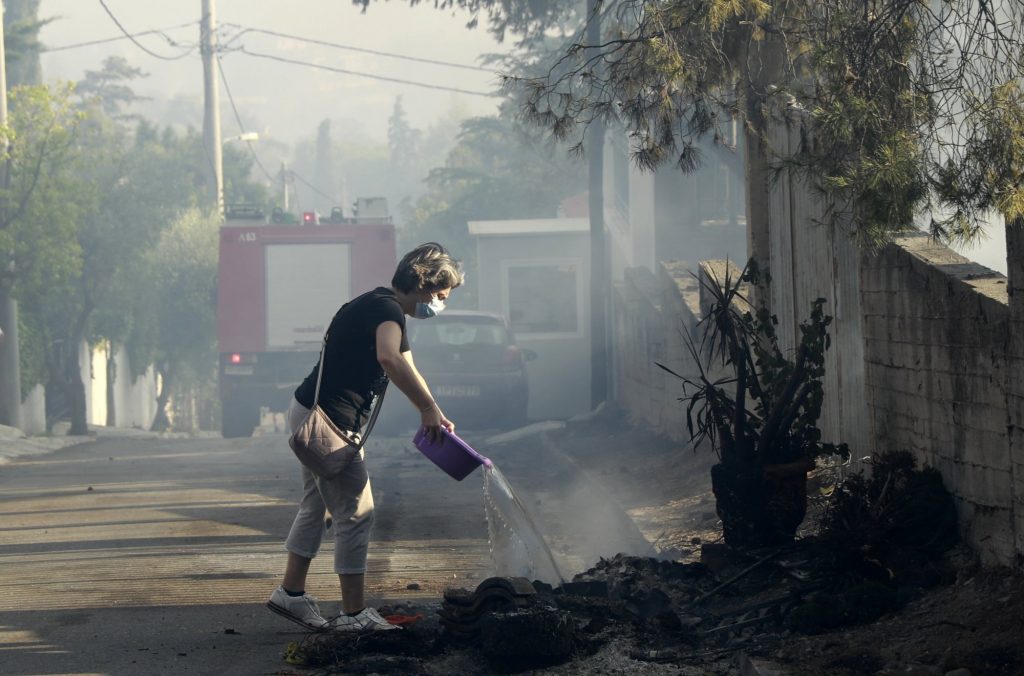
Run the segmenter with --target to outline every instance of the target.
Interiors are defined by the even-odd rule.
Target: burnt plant
[[[709,440],[721,460],[711,470],[712,488],[726,543],[735,546],[764,547],[791,542],[805,515],[807,499],[806,473],[814,468],[816,456],[827,454],[849,455],[846,446],[822,442],[818,422],[823,401],[824,359],[830,344],[828,329],[832,318],[824,313],[824,298],[813,301],[809,318],[800,324],[800,341],[791,355],[781,349],[776,331],[777,320],[762,303],[754,308],[744,290],[758,286],[764,298],[765,285],[752,259],[737,277],[728,268],[722,281],[711,275],[699,281],[712,300],[707,312],[696,328],[694,336],[683,334],[697,375],[679,375],[661,363],[657,365],[682,379],[688,431],[696,446]]]
[[[824,312],[824,298],[813,301],[809,318],[800,324],[800,341],[791,356],[780,348],[776,331],[778,321],[761,302],[755,309],[745,290],[756,286],[764,298],[768,279],[760,273],[753,258],[738,276],[728,267],[722,280],[711,275],[699,282],[712,298],[707,314],[699,322],[693,335],[683,334],[697,374],[681,375],[661,363],[657,366],[682,379],[688,431],[695,445],[710,441],[723,464],[737,463],[759,467],[797,463],[813,466],[814,457],[827,454],[849,455],[845,444],[823,443],[818,425],[823,399],[824,359],[831,342],[828,331],[832,318]]]
[[[836,489],[823,523],[823,537],[837,549],[855,558],[865,558],[876,562],[886,568],[886,575],[895,581],[927,582],[927,564],[937,559],[958,541],[957,513],[952,495],[945,487],[940,473],[934,468],[917,469],[914,455],[905,451],[876,454],[869,460],[871,471],[850,476]]]

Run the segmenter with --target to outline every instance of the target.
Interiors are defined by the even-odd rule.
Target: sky
[[[1005,226],[1000,217],[993,217],[985,226],[983,235],[977,242],[955,249],[962,255],[989,268],[1006,275],[1007,269],[1005,231]]]
[[[343,120],[382,143],[396,96],[401,95],[411,123],[423,128],[455,109],[466,115],[490,114],[497,108],[497,98],[431,89],[314,69],[255,57],[239,49],[368,74],[478,92],[494,91],[497,81],[495,73],[453,68],[334,48],[251,31],[230,42],[241,26],[362,48],[475,66],[481,54],[508,51],[508,46],[497,43],[484,29],[466,29],[467,14],[437,11],[431,2],[412,8],[403,0],[373,3],[365,14],[349,0],[292,0],[286,3],[267,0],[215,0],[216,16],[226,50],[222,54],[223,71],[245,129],[287,143],[313,135],[321,119]],[[151,56],[127,39],[97,45],[44,52],[41,60],[46,81],[79,80],[86,70],[99,70],[106,56],[122,56],[150,75],[134,87],[137,93],[153,99],[145,113],[201,128],[202,67],[198,49],[172,62]],[[155,3],[136,0],[105,0],[107,6],[129,33],[163,28],[174,45],[161,35],[138,36],[137,40],[150,50],[167,57],[181,54],[198,41],[202,0],[164,0]],[[123,35],[98,0],[42,0],[39,17],[54,19],[41,33],[42,43],[51,49],[88,41],[117,37]],[[240,133],[222,83],[221,113],[224,138]]]

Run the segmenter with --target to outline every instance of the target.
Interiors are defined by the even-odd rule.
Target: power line
[[[159,59],[169,61],[174,61],[189,55],[194,51],[194,47],[180,54],[171,57],[154,52],[149,49],[136,40],[134,35],[128,32],[109,8],[104,0],[97,0],[114,23],[119,28],[126,38],[130,39],[133,43],[143,51],[152,56]]]
[[[258,33],[313,44],[379,56],[428,64],[484,72],[493,74],[494,70],[479,66],[439,60],[360,47],[278,32],[270,30],[243,26],[238,24],[226,24],[221,25],[237,27],[242,30],[233,36],[228,44],[240,38],[247,33]]]
[[[245,133],[246,129],[241,119],[239,111],[236,105],[225,74],[222,65],[221,59],[217,57],[217,64],[228,99],[241,133]],[[328,200],[333,204],[337,204],[338,200],[325,192],[292,170],[288,170],[290,174],[318,194]],[[273,182],[277,180],[264,166],[254,148],[252,142],[246,142],[257,164],[264,174]]]
[[[217,62],[218,68],[233,112],[241,133],[245,133],[246,129],[242,121],[237,107],[235,103],[223,69],[221,60],[218,56]],[[313,184],[302,177],[292,170],[289,170],[289,173],[321,196],[327,199],[332,203],[337,203],[337,200],[323,191]],[[276,181],[276,177],[272,176],[262,163],[251,142],[247,142],[250,150],[257,164],[263,172],[272,182]]]
[[[274,55],[251,51],[243,45],[238,49],[240,53],[255,57],[343,74],[396,83],[436,90],[453,92],[482,97],[497,97],[498,94],[439,85],[434,85],[417,81],[371,74],[282,57]]]
[[[217,56],[216,61],[223,85],[236,120],[241,134],[245,134],[246,130],[235,102],[222,65],[221,58]],[[277,178],[268,171],[258,155],[251,141],[246,141],[248,147],[257,165],[267,178],[274,184]]]
[[[168,41],[171,46],[179,46],[165,31],[194,26],[198,22],[190,22],[160,29],[153,29],[139,32],[128,35],[120,35],[112,37],[65,45],[54,47],[42,47],[39,52],[54,52],[67,50],[125,40],[130,38],[139,37],[156,34],[161,36]],[[194,46],[189,47],[194,50]]]
[[[290,174],[322,197],[328,200],[333,204],[338,204],[339,202],[337,199],[329,195],[307,180],[293,170],[288,170]]]

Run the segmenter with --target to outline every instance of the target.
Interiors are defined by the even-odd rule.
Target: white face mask
[[[425,319],[433,317],[443,312],[446,307],[444,301],[432,294],[430,303],[418,302],[416,305],[413,317],[420,319]]]

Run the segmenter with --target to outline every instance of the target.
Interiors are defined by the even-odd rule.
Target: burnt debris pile
[[[872,476],[850,478],[837,490],[822,521],[821,534],[776,547],[749,549],[704,543],[699,561],[690,563],[622,555],[600,560],[595,566],[556,587],[519,577],[488,577],[474,589],[448,589],[439,605],[387,609],[401,618],[420,615],[425,619],[408,625],[405,631],[359,636],[320,635],[296,647],[295,662],[353,673],[436,673],[439,662],[458,671],[514,672],[599,657],[607,648],[639,662],[712,666],[737,655],[770,655],[792,634],[813,634],[875,620],[928,587],[954,581],[957,573],[944,554],[957,541],[954,503],[935,472],[918,470],[903,453],[875,457]]]

